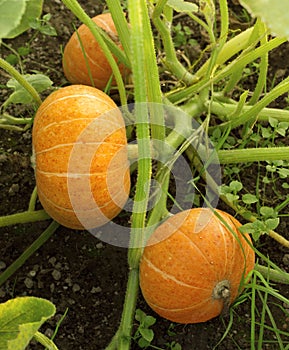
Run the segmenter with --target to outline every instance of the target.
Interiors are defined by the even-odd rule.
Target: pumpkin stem
[[[225,315],[228,313],[230,304],[231,293],[231,289],[230,282],[227,280],[223,280],[219,282],[218,282],[215,287],[212,295],[214,300],[215,299],[222,299],[223,303],[223,307],[222,314]]]

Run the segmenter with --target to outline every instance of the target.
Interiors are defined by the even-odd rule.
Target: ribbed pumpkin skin
[[[108,82],[112,74],[112,70],[102,50],[89,29],[86,25],[82,24],[78,29],[78,34],[74,32],[65,47],[63,57],[63,69],[67,80],[73,84],[79,84],[92,85],[91,79],[90,79],[85,59],[78,36],[79,36],[87,58],[95,87],[100,89],[104,89]],[[106,31],[109,35],[117,40],[118,37],[116,29],[110,13],[104,13],[91,18],[98,26]],[[122,63],[119,67],[123,77],[128,71]],[[118,47],[122,47],[119,43]]]
[[[223,311],[223,300],[213,298],[214,287],[220,282],[226,280],[230,281],[230,304],[237,297],[244,272],[246,276],[254,267],[255,254],[253,250],[242,236],[237,229],[241,224],[226,212],[216,210],[236,234],[240,241],[238,242],[231,233],[209,209],[201,208],[195,208],[178,213],[161,224],[152,235],[144,251],[140,265],[140,285],[144,298],[153,310],[161,316],[174,322],[183,323],[197,323],[204,322],[217,316]],[[246,234],[247,238],[250,242],[250,237]]]
[[[112,99],[103,92],[92,87],[81,85],[73,85],[59,89],[48,96],[39,108],[34,119],[32,138],[35,162],[35,174],[39,198],[41,203],[50,216],[64,226],[75,229],[91,228],[101,226],[119,214],[127,199],[130,188],[130,177],[126,146],[127,142],[124,122],[121,114]]]

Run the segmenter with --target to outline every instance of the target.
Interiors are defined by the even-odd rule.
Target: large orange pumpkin
[[[130,177],[126,145],[127,144],[125,127],[123,118],[119,110],[111,98],[103,92],[92,87],[81,85],[72,85],[60,89],[49,95],[39,108],[34,119],[33,132],[33,142],[36,182],[40,201],[50,216],[64,226],[76,229],[91,228],[101,226],[116,216],[124,205],[127,199],[130,188]]]
[[[175,322],[182,323],[195,323],[204,322],[217,316],[231,304],[241,291],[243,280],[254,267],[255,253],[247,241],[251,242],[249,235],[243,236],[238,230],[240,223],[233,217],[224,211],[216,210],[222,221],[209,209],[201,208],[195,208],[178,213],[171,217],[158,227],[149,240],[142,257],[140,265],[140,285],[144,298],[153,310],[161,316]]]
[[[112,69],[103,52],[100,46],[87,26],[83,24],[72,35],[65,47],[63,55],[63,67],[64,73],[68,81],[73,84],[78,84],[93,85],[97,88],[101,89],[105,88],[112,74]],[[101,28],[122,48],[121,44],[118,41],[118,35],[110,13],[103,13],[92,18],[93,21]],[[122,63],[118,65],[123,76],[124,76],[129,72]],[[92,83],[87,66],[88,63],[93,81]],[[85,51],[85,55],[83,54],[83,50]]]

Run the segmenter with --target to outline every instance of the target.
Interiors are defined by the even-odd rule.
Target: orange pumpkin
[[[215,211],[222,217],[221,221],[210,209],[200,208],[195,208],[178,213],[171,217],[159,226],[151,236],[144,250],[140,265],[140,285],[144,298],[151,308],[161,316],[174,322],[183,323],[195,323],[204,322],[217,316],[232,303],[241,291],[243,280],[254,267],[255,253],[246,240],[251,241],[249,235],[243,236],[238,230],[240,224],[234,217],[220,210]],[[224,221],[232,231],[225,226]]]
[[[34,121],[32,138],[34,152],[36,181],[40,202],[49,215],[64,226],[75,229],[91,228],[101,226],[119,214],[127,199],[130,188],[130,177],[126,146],[127,142],[124,120],[119,110],[111,98],[101,91],[92,87],[81,85],[72,85],[60,89],[49,95],[38,109]]]
[[[64,73],[68,81],[73,84],[78,84],[93,85],[97,88],[101,89],[105,88],[112,74],[112,69],[103,52],[100,46],[87,26],[83,24],[77,29],[78,34],[74,32],[65,47],[63,55],[63,67]],[[118,35],[110,13],[103,13],[92,18],[93,21],[101,28],[117,43],[120,48],[122,47],[118,40]],[[127,74],[128,70],[123,64],[119,64],[120,71],[124,77]],[[88,63],[93,80],[93,84],[92,84],[87,65]],[[85,52],[85,56],[83,53],[83,48]]]

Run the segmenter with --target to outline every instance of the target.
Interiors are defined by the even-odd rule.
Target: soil
[[[23,295],[44,297],[53,302],[57,308],[57,314],[42,326],[41,331],[50,337],[63,314],[68,311],[54,340],[60,350],[76,349],[80,350],[105,349],[118,328],[122,310],[128,272],[127,250],[103,242],[86,231],[74,231],[61,226],[51,238],[8,280],[0,288],[0,301]],[[1,196],[0,215],[12,214],[26,210],[35,184],[34,174],[30,164],[31,150],[31,130],[17,132],[0,129],[0,190]],[[44,0],[44,13],[52,14],[51,24],[56,28],[58,35],[54,37],[40,35],[30,43],[30,53],[22,62],[24,72],[38,71],[49,76],[56,86],[62,86],[67,84],[61,68],[61,50],[73,31],[72,24],[80,24],[59,0]],[[155,349],[173,349],[174,342],[180,344],[183,350],[204,349],[213,349],[221,339],[229,323],[229,319],[226,315],[202,324],[187,325],[175,324],[159,317],[150,309],[139,293],[137,306],[147,314],[156,317],[156,323],[152,328],[155,334],[152,344]],[[49,224],[49,220],[41,222],[11,226],[0,228],[0,272],[5,270],[43,231]],[[249,299],[234,309],[234,321],[230,330],[218,347],[219,350],[242,349],[250,349],[251,304]],[[289,273],[288,251],[271,239],[265,236],[259,242],[261,251],[280,267]],[[283,58],[288,51],[288,45],[284,45],[271,55],[271,67],[270,77],[280,79],[288,74],[288,66]],[[285,331],[289,329],[289,317],[277,306],[272,305],[272,311],[279,328]],[[91,17],[105,10],[104,1],[79,1]],[[263,349],[280,349],[273,332],[265,331]],[[28,42],[34,33],[29,31],[13,40],[5,41],[16,49]],[[201,45],[188,52],[192,58],[202,49],[206,39],[197,30],[194,37]],[[288,238],[289,217],[284,216],[278,232]],[[247,25],[236,20],[233,14],[241,10],[238,5],[231,5],[231,14],[236,27]],[[289,298],[288,287],[281,285],[276,286],[282,295]],[[11,107],[11,113],[15,115],[26,113],[21,107]],[[2,85],[1,96],[1,104],[5,99],[8,92]],[[1,71],[1,85],[6,83],[9,77]],[[40,345],[33,341],[28,349],[43,349]],[[10,52],[1,46],[1,55],[6,56]],[[136,342],[132,340],[132,349],[140,349]],[[118,219],[127,224],[125,217]],[[136,321],[133,335],[138,326]],[[269,298],[269,302],[277,301]],[[289,307],[280,303],[281,307]],[[251,171],[253,179],[255,173]],[[279,101],[284,104],[284,99]]]

